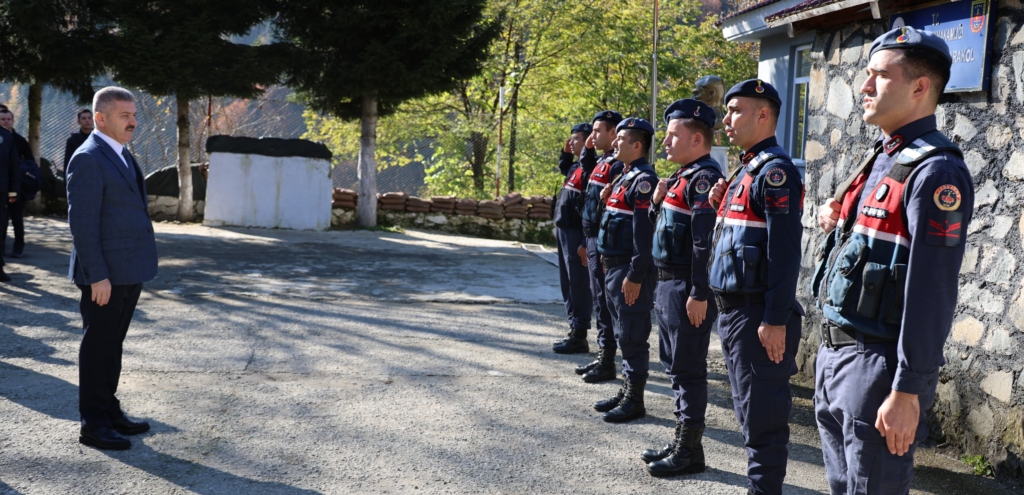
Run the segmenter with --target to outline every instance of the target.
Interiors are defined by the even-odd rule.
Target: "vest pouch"
[[[759,278],[761,255],[762,250],[757,246],[742,246],[743,272],[743,285],[746,287],[755,287],[759,285]]]
[[[865,264],[862,274],[860,295],[857,306],[857,313],[861,316],[871,319],[876,319],[889,272],[888,266],[877,263],[869,262]]]
[[[607,245],[611,246],[613,250],[622,251],[633,251],[632,240],[633,235],[632,230],[632,219],[628,218],[616,217],[609,215],[609,221],[608,232],[611,237]]]
[[[671,231],[672,238],[672,253],[677,256],[682,256],[685,250],[684,235],[687,229],[687,224],[683,223],[674,223],[672,233]]]
[[[827,300],[830,305],[838,309],[841,314],[843,310],[851,305],[847,303],[848,294],[860,272],[859,271],[868,257],[868,246],[862,237],[856,236],[843,246],[836,261],[835,270],[829,275]]]
[[[721,231],[716,234],[716,240],[709,275],[710,285],[714,290],[727,293],[737,292],[741,289],[739,266],[740,261],[733,250],[732,243],[732,228],[726,225]]]
[[[885,311],[883,317],[883,323],[893,325],[900,325],[902,321],[905,291],[905,286],[907,274],[907,264],[894,264],[881,298],[884,303]]]
[[[664,260],[668,258],[668,244],[673,234],[672,229],[672,225],[667,222],[664,218],[659,218],[654,236],[653,255],[655,259]]]

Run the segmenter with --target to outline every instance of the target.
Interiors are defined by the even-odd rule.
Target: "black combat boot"
[[[644,417],[647,413],[644,404],[644,395],[646,379],[643,380],[631,381],[625,381],[625,391],[624,396],[617,406],[606,413],[603,418],[605,422],[616,423],[626,422]]]
[[[704,472],[706,468],[704,450],[701,442],[704,429],[704,425],[696,426],[681,424],[677,424],[676,447],[669,455],[662,459],[648,464],[647,469],[652,476],[659,477],[672,476]]]
[[[599,412],[607,412],[617,407],[625,395],[628,382],[623,378],[623,383],[616,395],[610,398],[599,401],[594,404],[594,409]]]
[[[570,333],[568,338],[563,341],[553,345],[553,352],[561,354],[566,354],[589,353],[589,344],[587,340],[587,329],[573,329]]]
[[[677,423],[672,442],[667,444],[662,448],[658,449],[646,449],[641,453],[640,458],[646,463],[651,463],[663,459],[671,454],[675,448],[680,434],[681,423]]]
[[[598,352],[597,356],[594,361],[592,361],[584,365],[577,366],[575,369],[575,373],[578,375],[583,375],[587,373],[601,364],[605,352],[604,348],[600,348]]]
[[[582,378],[584,382],[591,383],[597,383],[616,379],[615,355],[615,351],[607,352],[603,348],[599,351],[598,360],[599,364],[595,367],[585,373]]]

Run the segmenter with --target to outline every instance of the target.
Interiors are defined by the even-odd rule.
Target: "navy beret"
[[[581,123],[572,127],[571,133],[576,134],[574,133],[581,132],[587,135],[591,133],[593,129],[591,123]]]
[[[616,132],[624,130],[641,130],[653,136],[655,132],[654,128],[647,120],[640,118],[635,118],[631,117],[623,120],[616,126]]]
[[[767,99],[776,102],[780,107],[782,103],[778,92],[772,85],[760,79],[749,79],[733,86],[726,94],[724,99],[727,103],[734,97],[750,97]]]
[[[874,55],[877,51],[891,49],[923,48],[934,52],[939,55],[951,66],[952,60],[948,46],[942,38],[932,33],[910,27],[902,27],[890,31],[875,39],[870,48],[869,58]]]
[[[597,113],[594,117],[591,122],[595,123],[599,121],[605,121],[609,123],[614,126],[620,123],[624,118],[617,112],[609,110],[605,110]]]
[[[667,125],[672,119],[693,119],[701,121],[710,128],[714,128],[717,116],[713,108],[702,101],[688,98],[677,100],[669,105],[664,112],[664,121]]]

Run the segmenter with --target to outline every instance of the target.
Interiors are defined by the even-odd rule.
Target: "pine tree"
[[[90,101],[92,94],[91,79],[102,72],[102,59],[95,51],[98,40],[102,37],[85,2],[69,0],[0,0],[0,79],[29,85],[29,125],[28,138],[35,160],[39,161],[39,151],[42,93],[43,86],[48,85],[73,94],[83,101]]]
[[[376,133],[378,118],[394,111],[404,101],[452,89],[460,81],[470,78],[479,72],[489,45],[497,33],[497,24],[483,19],[485,0],[282,0],[281,10],[275,22],[281,37],[295,48],[295,56],[287,71],[287,84],[299,91],[314,110],[345,119],[360,119],[361,133],[358,171],[360,200],[357,209],[357,222],[364,227],[376,226]]]
[[[110,25],[112,41],[103,46],[103,59],[108,60],[112,76],[120,84],[141,89],[158,96],[175,96],[177,109],[177,136],[179,191],[178,220],[185,222],[193,220],[193,196],[190,161],[189,122],[189,103],[199,97],[212,96],[254,97],[266,86],[275,83],[281,75],[279,49],[273,44],[253,46],[242,45],[231,42],[229,37],[248,34],[254,26],[265,22],[273,15],[276,2],[269,0],[154,0],[143,2],[132,0],[107,0],[102,2],[103,16]]]

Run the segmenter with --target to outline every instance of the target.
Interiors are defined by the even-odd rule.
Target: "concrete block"
[[[988,394],[1004,403],[1009,403],[1013,389],[1013,373],[1006,371],[995,371],[987,375],[980,383],[980,388]]]
[[[282,157],[237,153],[215,152],[210,154],[210,173],[208,183],[207,204],[204,224],[214,226],[226,225],[307,230],[324,230],[331,226],[331,204],[332,186],[330,175],[330,160],[306,157]]]

